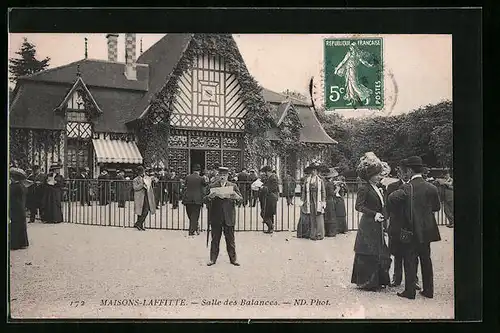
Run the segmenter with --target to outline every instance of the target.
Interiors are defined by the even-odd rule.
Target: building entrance
[[[203,150],[190,150],[190,170],[191,174],[193,171],[193,167],[196,163],[200,166],[202,174],[206,167],[205,158],[205,151]]]

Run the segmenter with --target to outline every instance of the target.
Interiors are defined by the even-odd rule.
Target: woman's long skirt
[[[326,207],[324,216],[325,236],[328,237],[334,237],[337,233],[337,222],[335,212],[335,207],[334,203],[333,198],[328,198],[326,202]]]
[[[345,205],[344,198],[340,197],[335,197],[334,201],[335,209],[335,214],[337,225],[337,232],[340,233],[346,233],[348,230],[346,218],[346,210]]]
[[[300,215],[298,224],[297,229],[297,238],[309,238],[310,234],[310,221],[309,214],[305,214],[301,212]]]
[[[47,223],[59,223],[63,221],[62,206],[61,202],[62,198],[62,193],[61,189],[51,186],[47,186],[45,191],[44,204],[44,208],[43,221]]]
[[[311,214],[309,214],[310,222],[310,240],[322,240],[325,235],[325,230],[324,215],[316,213],[317,212],[316,199],[316,195],[311,195],[311,199],[310,206]]]
[[[355,284],[360,288],[366,290],[377,290],[382,286],[386,286],[390,284],[389,269],[387,262],[387,258],[381,258],[376,255],[355,254],[351,283]],[[390,267],[390,260],[389,265]]]
[[[29,246],[27,231],[27,226],[26,219],[22,220],[12,220],[11,224],[10,233],[10,249],[14,250],[21,249],[25,248]]]

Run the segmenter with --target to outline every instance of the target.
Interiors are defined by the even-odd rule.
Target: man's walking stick
[[[210,218],[210,214],[211,202],[210,200],[207,206],[207,225],[208,223],[207,228],[206,245],[207,248],[209,244],[210,226],[211,223]]]

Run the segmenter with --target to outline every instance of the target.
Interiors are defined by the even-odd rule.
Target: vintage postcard
[[[438,34],[294,34],[110,33],[95,34],[15,33],[9,34],[9,166],[10,317],[17,319],[38,318],[109,319],[454,319],[454,300],[452,35]],[[205,199],[212,191],[226,196],[233,187],[209,189],[220,178],[237,185],[242,200],[208,203]]]

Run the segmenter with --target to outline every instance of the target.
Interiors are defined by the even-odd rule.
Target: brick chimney
[[[137,80],[136,69],[136,34],[126,33],[125,36],[125,76],[130,80]]]
[[[108,53],[108,60],[112,62],[117,62],[118,48],[118,34],[107,34],[106,39],[107,37]]]

